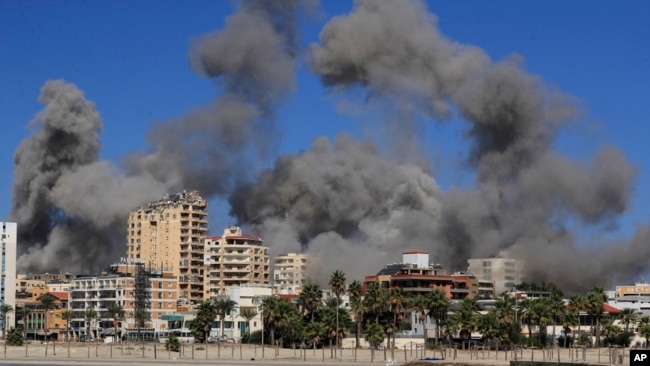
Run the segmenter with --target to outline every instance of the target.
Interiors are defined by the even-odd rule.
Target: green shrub
[[[196,349],[195,350],[199,351],[201,350],[205,350],[204,346],[198,346],[194,348]]]
[[[165,344],[165,348],[170,351],[177,352],[181,351],[180,350],[180,343],[179,339],[175,336],[171,336],[166,340]]]
[[[22,346],[23,344],[23,336],[22,332],[17,329],[13,327],[8,331],[6,339],[7,345],[14,346]]]

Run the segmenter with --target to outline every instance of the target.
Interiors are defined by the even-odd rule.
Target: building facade
[[[268,247],[262,245],[262,238],[242,234],[241,228],[233,226],[224,230],[223,236],[208,237],[205,241],[205,260],[207,271],[205,278],[205,299],[226,295],[228,288],[250,284],[255,285],[269,285],[269,271],[270,267],[268,251]]]
[[[307,282],[307,278],[306,271],[313,257],[304,254],[292,253],[277,255],[273,262],[273,274],[272,279],[274,292],[278,294],[285,294],[296,295],[300,294],[302,288]]]
[[[0,305],[9,305],[15,309],[16,307],[16,260],[17,238],[17,224],[8,222],[0,222],[0,245],[1,249],[0,266]],[[15,326],[15,317],[13,313],[8,313],[5,320],[0,314],[0,332]]]
[[[109,306],[116,303],[122,306],[125,312],[125,319],[117,322],[119,336],[137,328],[134,313],[137,307],[137,292],[142,290],[137,288],[138,277],[135,273],[136,266],[127,264],[112,265],[111,272],[96,276],[79,276],[72,280],[71,286],[70,307],[74,314],[74,318],[70,324],[73,338],[77,338],[83,335],[95,338],[114,332],[113,319],[105,316]],[[146,323],[146,328],[158,329],[166,327],[167,321],[161,320],[163,316],[177,311],[178,293],[178,279],[169,271],[161,271],[146,269],[143,274],[147,279],[148,285],[146,290],[147,310],[152,318]],[[85,315],[86,309],[94,309],[100,317],[89,322]]]
[[[510,291],[515,285],[525,281],[524,272],[524,261],[512,257],[508,251],[502,251],[497,255],[490,258],[476,258],[468,260],[468,272],[473,274],[482,280],[494,282],[495,291],[497,295],[503,292]]]
[[[616,298],[630,296],[650,296],[650,284],[646,283],[644,281],[631,285],[616,285],[615,296]]]
[[[190,192],[184,192],[155,201],[129,214],[127,233],[127,259],[140,261],[149,267],[156,267],[171,271],[178,279],[180,299],[191,303],[198,304],[204,300],[204,242],[208,227],[207,216],[207,202],[196,191]]]

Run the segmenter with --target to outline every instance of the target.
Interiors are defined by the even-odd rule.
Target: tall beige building
[[[275,293],[280,294],[296,295],[300,293],[302,288],[307,281],[306,271],[308,266],[312,259],[311,256],[295,253],[289,253],[276,256],[273,262],[273,289]]]
[[[515,285],[524,281],[524,261],[512,257],[508,251],[502,251],[497,255],[490,258],[474,258],[468,260],[468,272],[482,280],[494,282],[494,289],[497,296],[505,291],[510,291]]]
[[[239,227],[232,226],[224,230],[223,236],[207,237],[206,242],[205,262],[208,273],[205,278],[205,299],[221,295],[226,295],[229,288],[249,284],[269,284],[269,262],[268,247],[262,245],[262,239],[254,236],[244,235]]]
[[[184,192],[171,196],[166,196],[162,199],[151,203],[129,214],[127,240],[127,257],[131,260],[139,260],[148,267],[169,270],[178,279],[179,299],[197,304],[203,301],[204,289],[204,245],[207,229],[207,201],[201,197],[197,191],[189,192]]]

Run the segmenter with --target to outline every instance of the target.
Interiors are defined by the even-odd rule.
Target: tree
[[[70,320],[74,318],[74,312],[70,310],[65,310],[67,311],[63,311],[61,315],[63,321],[64,320],[66,323],[66,338],[69,342],[70,341],[69,324]]]
[[[567,311],[563,298],[563,294],[558,290],[552,291],[548,304],[551,316],[553,320],[553,340],[557,339],[556,338],[556,322],[562,323]]]
[[[389,301],[391,312],[393,316],[391,331],[392,332],[388,333],[393,335],[393,345],[394,347],[395,333],[398,329],[397,324],[397,319],[398,315],[402,312],[408,303],[408,299],[405,294],[401,288],[393,288],[389,290]],[[388,341],[390,345],[390,337]]]
[[[553,321],[553,316],[551,308],[549,305],[549,298],[540,298],[542,299],[533,300],[532,303],[533,316],[538,327],[538,337],[540,346],[544,346],[546,343],[546,338],[547,334],[546,330],[549,323]]]
[[[19,330],[12,326],[8,332],[6,340],[6,344],[12,346],[22,346],[24,338],[22,336]]]
[[[336,270],[332,275],[329,282],[330,290],[335,296],[339,303],[341,295],[345,292],[346,286],[346,280],[345,275],[341,270]],[[338,322],[339,314],[339,305],[337,302],[336,312],[336,346],[340,348],[340,340],[338,335],[339,333],[339,320]]]
[[[596,347],[599,348],[600,346],[601,329],[600,324],[601,320],[603,317],[603,305],[607,300],[607,295],[602,287],[596,286],[589,291],[587,295],[588,308],[588,312],[596,322]]]
[[[90,329],[92,320],[97,319],[98,315],[97,311],[91,308],[87,308],[85,311],[84,316],[87,323],[87,335],[90,337],[92,333]]]
[[[141,335],[141,329],[145,327],[147,322],[151,320],[151,315],[149,311],[145,308],[137,308],[134,312],[134,317],[136,324],[138,328],[138,337],[142,339],[143,339]]]
[[[375,323],[371,323],[367,325],[366,332],[366,341],[370,343],[372,349],[377,349],[379,345],[383,342],[384,338],[384,332],[383,327],[379,324]]]
[[[625,324],[625,332],[628,333],[630,324],[636,324],[638,320],[638,316],[637,311],[631,308],[624,308],[619,315],[620,317],[621,323]]]
[[[312,283],[307,283],[303,288],[297,300],[303,314],[311,319],[311,321],[314,321],[314,313],[319,309],[322,304],[322,293],[319,285]]]
[[[241,316],[246,320],[247,332],[248,334],[252,333],[250,331],[250,321],[258,315],[256,314],[258,314],[256,310],[252,308],[243,308],[240,313]]]
[[[47,337],[49,321],[49,310],[55,302],[57,299],[52,295],[48,293],[45,293],[39,297],[39,300],[44,307],[45,309],[45,318],[44,316],[45,324],[44,330],[45,332]]]
[[[476,329],[477,325],[480,308],[480,306],[475,299],[471,298],[466,298],[461,301],[458,311],[454,314],[460,326],[461,330],[461,337],[465,337],[467,339],[471,338],[472,331]]]
[[[363,315],[365,308],[363,303],[362,294],[362,285],[358,280],[354,280],[349,286],[348,290],[350,297],[350,306],[353,313],[356,327],[355,336],[356,341],[355,346],[357,349],[359,346],[359,338],[361,331],[361,323]]]
[[[417,295],[416,297],[412,299],[411,304],[412,309],[417,312],[418,316],[418,321],[423,327],[423,332],[424,344],[427,344],[427,340],[428,338],[426,324],[427,312],[429,308],[429,300],[425,296],[421,295]]]
[[[436,347],[438,344],[438,340],[440,337],[440,323],[447,317],[447,313],[449,309],[450,305],[450,301],[443,292],[438,289],[434,289],[428,297],[429,313],[431,317],[435,320],[436,324],[436,337],[435,341]]]
[[[0,305],[0,313],[2,314],[3,326],[3,333],[2,340],[6,340],[7,326],[7,314],[14,311],[13,307],[11,305],[7,304],[2,304],[4,305]]]
[[[564,339],[564,343],[563,347],[566,348],[567,346],[567,342],[568,334],[572,332],[572,327],[579,325],[579,321],[577,313],[571,310],[569,310],[569,311],[565,313],[565,317],[564,317],[562,325],[563,325]]]
[[[320,340],[326,333],[326,328],[324,324],[320,322],[310,322],[305,329],[307,337],[312,341],[314,352],[317,347],[317,344]]]
[[[21,307],[23,308],[18,308],[16,313],[18,314],[16,315],[21,317],[23,321],[23,338],[26,338],[26,334],[28,321],[27,322],[28,318],[32,313],[32,309],[25,306]]]
[[[180,348],[180,343],[179,339],[175,336],[170,336],[165,342],[165,348],[170,351],[175,352],[179,352],[181,347]]]
[[[224,322],[226,315],[228,315],[237,308],[238,304],[234,300],[223,298],[218,298],[214,303],[216,313],[220,318],[220,322],[221,334],[222,338],[225,334],[224,327]]]
[[[117,326],[117,322],[123,319],[125,315],[125,311],[124,308],[118,303],[116,302],[109,305],[106,312],[108,317],[113,319],[114,333],[115,340],[116,339],[118,339]]]
[[[520,329],[518,313],[518,309],[516,308],[517,302],[515,297],[508,292],[503,292],[496,300],[494,311],[499,323],[503,329],[505,334],[501,334],[500,336],[504,341],[509,340],[512,347],[514,342],[518,342],[520,337]]]
[[[217,315],[217,311],[215,305],[210,301],[203,301],[197,308],[197,313],[195,318],[191,324],[191,328],[194,336],[203,342],[207,342],[212,325]]]
[[[645,346],[646,348],[650,347],[650,324],[642,324],[639,329],[639,333],[641,336],[645,338]]]
[[[493,339],[498,339],[502,337],[503,332],[503,328],[498,316],[496,308],[492,308],[488,313],[480,317],[478,323],[477,327],[478,331],[483,335],[484,340],[490,341]]]

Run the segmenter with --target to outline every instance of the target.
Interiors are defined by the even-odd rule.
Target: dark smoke
[[[277,231],[282,229],[287,245],[322,255],[319,270],[326,273],[343,266],[354,279],[373,272],[392,258],[397,261],[401,249],[418,248],[430,250],[434,260],[453,270],[466,269],[468,257],[492,255],[505,248],[515,247],[520,258],[535,260],[529,267],[536,281],[554,281],[569,290],[581,290],[596,285],[609,285],[613,276],[600,268],[613,268],[621,278],[632,276],[647,268],[644,257],[633,251],[647,234],[643,229],[632,242],[587,249],[594,253],[578,267],[569,264],[581,261],[588,251],[579,245],[565,222],[575,220],[582,225],[610,226],[628,208],[635,171],[625,157],[613,147],[603,147],[593,159],[584,163],[554,153],[550,148],[559,129],[571,122],[575,113],[575,99],[545,84],[543,80],[524,71],[519,55],[495,63],[479,48],[458,44],[441,35],[435,18],[421,1],[357,1],[351,13],[331,19],[320,34],[320,43],[310,46],[310,67],[328,87],[341,91],[361,85],[370,104],[390,100],[396,109],[405,104],[440,122],[454,117],[454,112],[467,123],[466,137],[471,148],[466,164],[477,171],[475,187],[439,192],[432,179],[408,161],[396,166],[372,149],[350,148],[356,144],[348,138],[338,139],[333,146],[318,140],[308,152],[283,158],[256,183],[242,188],[231,197],[232,213],[242,222],[252,223],[263,236],[282,237]],[[404,123],[396,147],[403,146],[405,137],[417,142],[417,124]],[[420,189],[423,182],[431,189]]]
[[[294,86],[294,58],[297,54],[295,13],[302,2],[288,1],[271,5],[256,1],[244,1],[237,12],[227,19],[225,28],[206,35],[193,43],[190,52],[190,61],[197,73],[215,79],[223,90],[211,105],[196,108],[182,117],[154,124],[148,134],[149,151],[128,155],[124,169],[106,161],[98,161],[101,121],[93,103],[86,100],[76,86],[59,81],[49,82],[43,88],[40,100],[46,107],[38,117],[40,129],[22,143],[16,153],[12,219],[18,223],[20,248],[19,268],[24,271],[75,270],[109,262],[124,254],[125,223],[128,212],[147,202],[184,189],[199,189],[204,196],[225,195],[248,177],[258,163],[264,160],[274,146],[270,143],[278,134],[273,122],[273,109]]]

